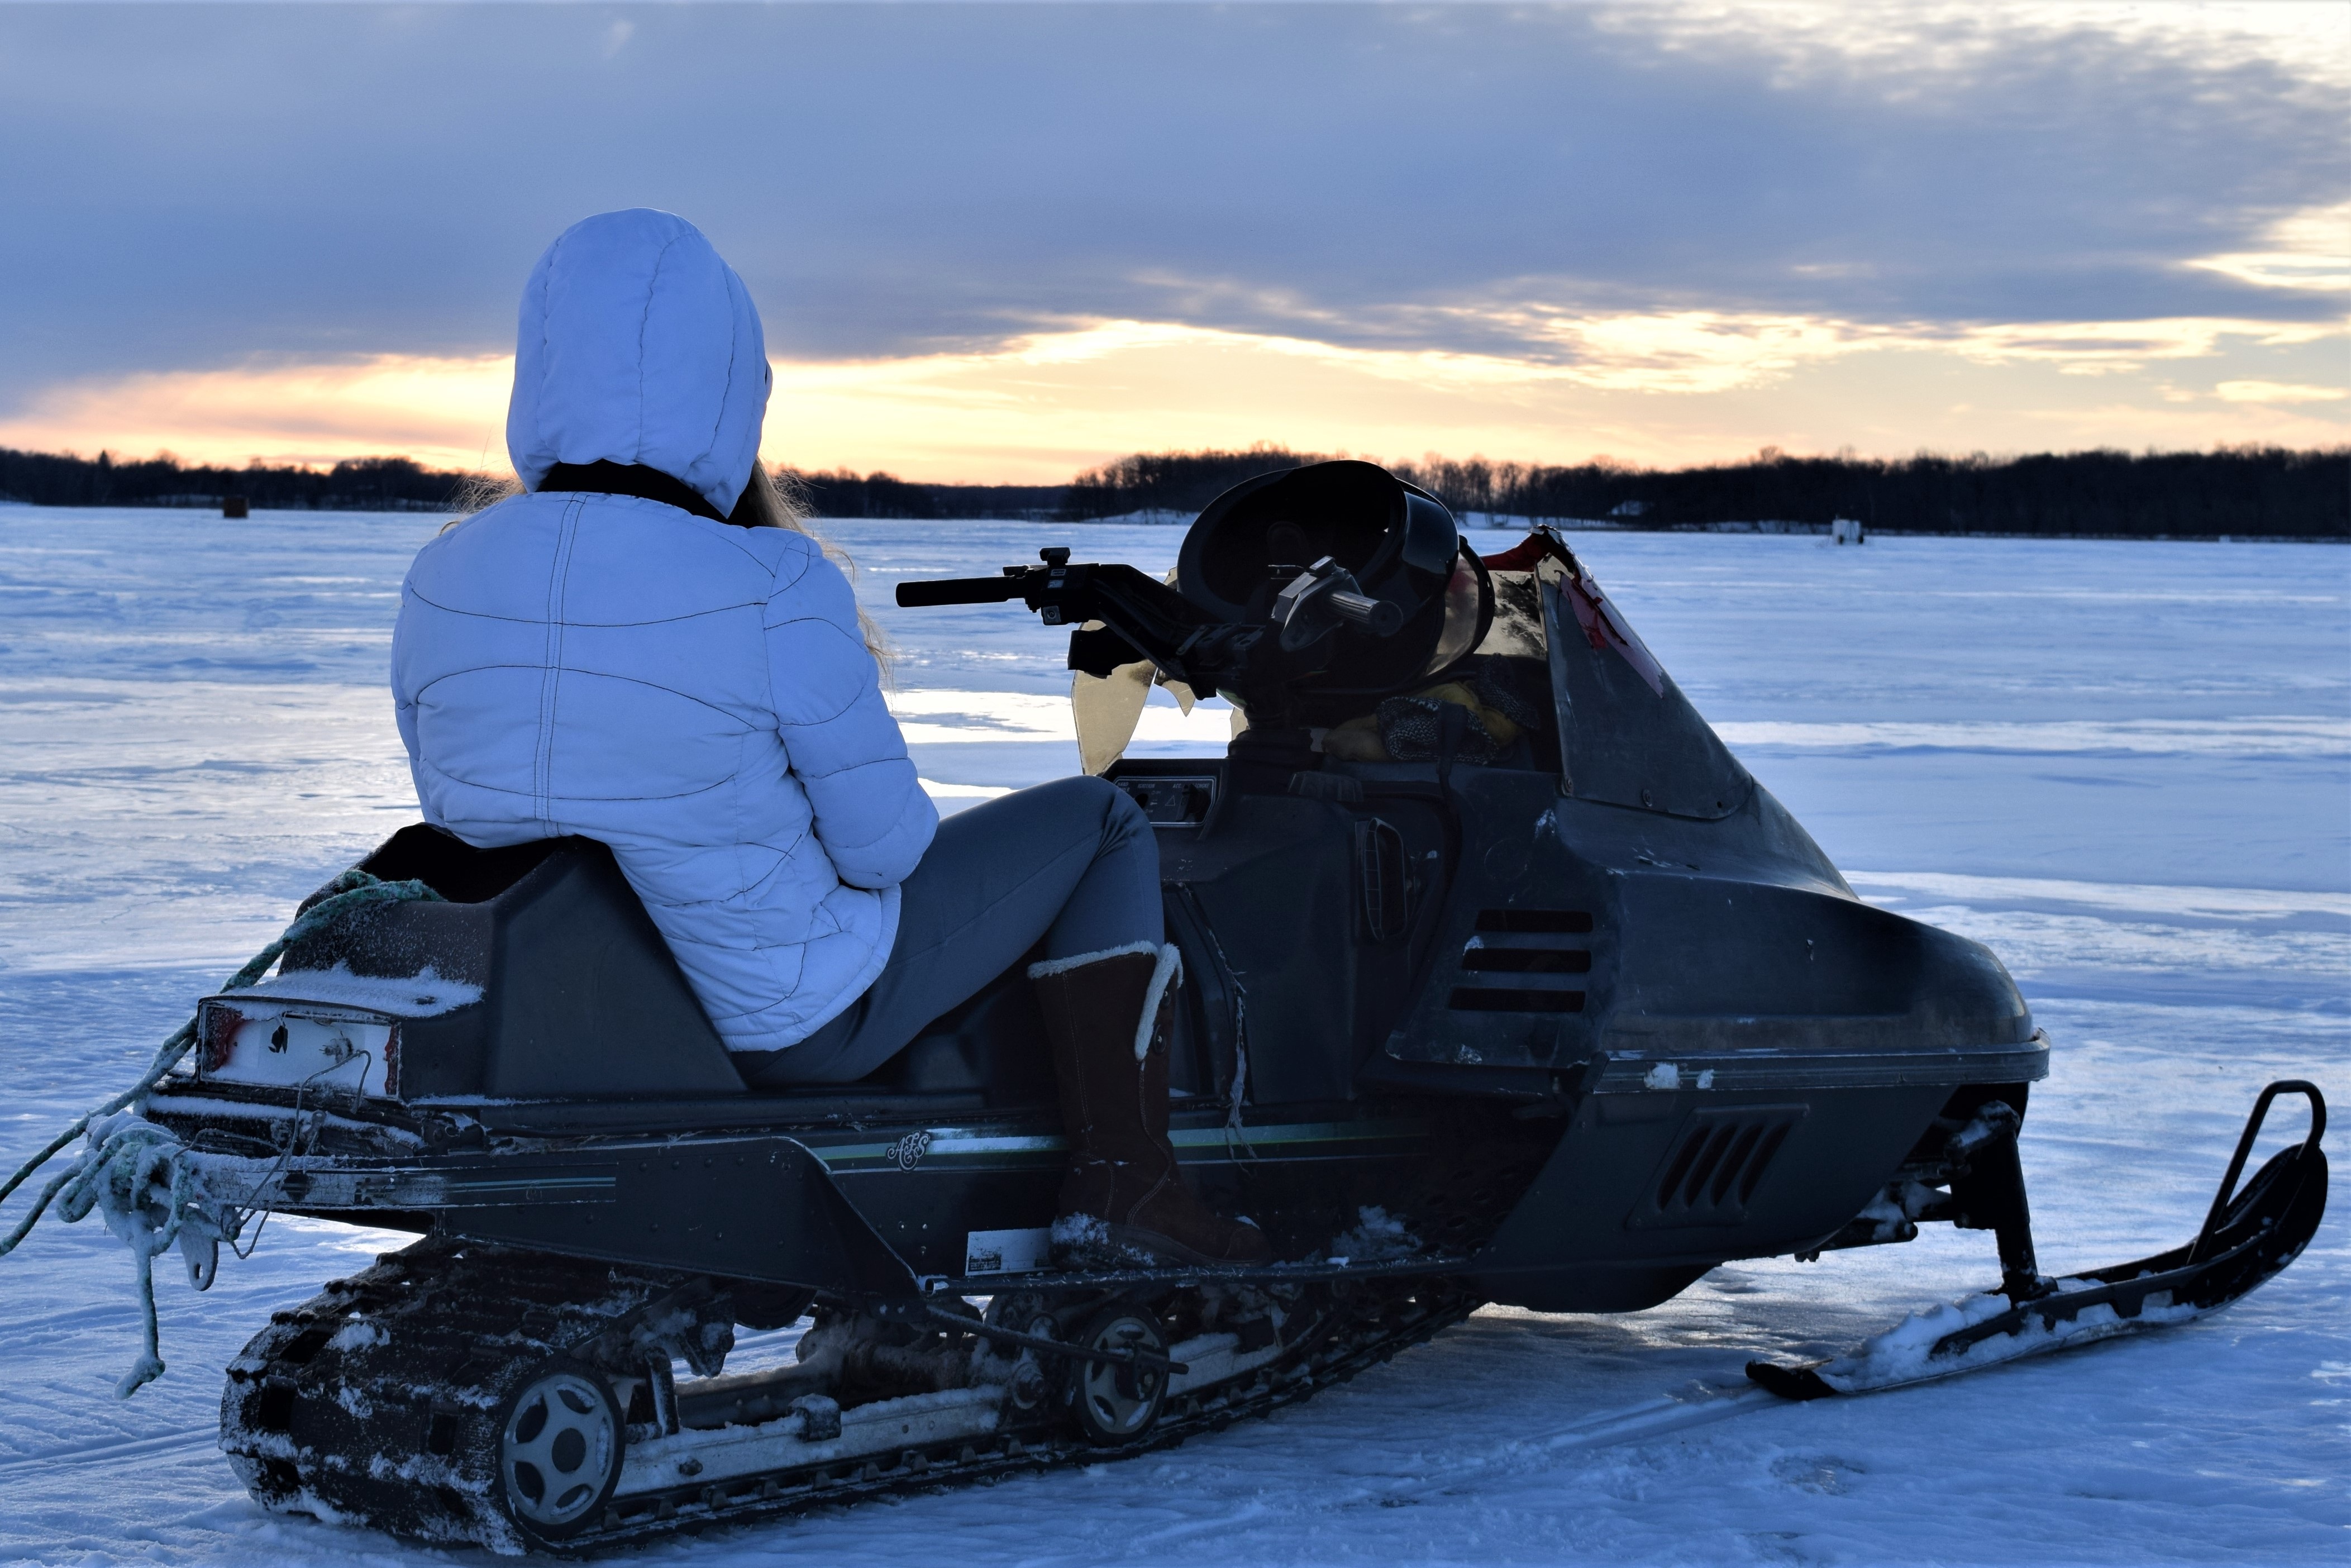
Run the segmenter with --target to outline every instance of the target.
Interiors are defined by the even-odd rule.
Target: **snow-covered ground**
[[[1808,537],[1599,535],[1581,541],[1587,560],[1704,711],[1872,899],[1989,941],[2007,958],[2057,1045],[2024,1140],[2044,1264],[2060,1270],[2144,1255],[2193,1232],[2252,1094],[2270,1077],[2304,1073],[2351,1104],[2351,551],[2319,547],[1880,538],[1856,551]],[[712,1565],[791,1557],[829,1565],[1375,1563],[2351,1563],[2351,1247],[2336,1217],[2296,1266],[2235,1310],[2191,1326],[1910,1392],[1793,1407],[1732,1395],[1750,1355],[1834,1353],[1920,1305],[1991,1282],[1990,1238],[1936,1229],[1911,1246],[1719,1269],[1674,1304],[1632,1317],[1550,1318],[1499,1309],[1303,1407],[1155,1458],[674,1542],[643,1555]],[[211,984],[274,935],[298,897],[414,813],[381,680],[401,569],[437,518],[3,509],[0,534],[0,1155],[10,1163],[120,1081]],[[0,1561],[408,1563],[436,1557],[368,1533],[261,1514],[211,1447],[222,1364],[265,1319],[393,1239],[278,1219],[204,1297],[159,1272],[167,1376],[124,1404],[109,1393],[136,1349],[130,1258],[96,1225],[46,1225],[0,1271]],[[1060,635],[1009,607],[897,612],[888,591],[906,577],[991,572],[1050,542],[1164,570],[1179,529],[845,522],[830,529],[862,562],[861,591],[897,643],[898,706],[922,771],[946,808],[1073,769]],[[1215,748],[1224,716],[1153,707],[1137,749]]]

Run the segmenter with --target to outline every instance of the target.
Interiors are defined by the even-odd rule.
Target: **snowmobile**
[[[1172,581],[1053,548],[997,577],[901,585],[901,605],[1016,603],[1066,628],[1080,690],[1223,695],[1246,721],[1224,756],[1120,759],[1106,770],[1155,826],[1168,929],[1186,972],[1170,1048],[1173,1138],[1196,1191],[1261,1226],[1280,1260],[1245,1269],[1071,1261],[1050,1240],[1063,1149],[1040,1020],[1018,965],[859,1084],[749,1092],[609,851],[579,838],[481,851],[422,823],[402,829],[342,881],[421,889],[298,926],[274,977],[201,1001],[192,1059],[147,1099],[202,1190],[241,1213],[284,1212],[415,1233],[418,1241],[271,1319],[228,1369],[221,1447],[264,1505],[502,1552],[592,1552],[677,1531],[1154,1448],[1307,1398],[1499,1301],[1546,1312],[1632,1312],[1665,1301],[1726,1260],[1901,1243],[1932,1221],[1993,1232],[2001,1282],[1921,1341],[1816,1367],[1754,1367],[1756,1379],[1794,1398],[1886,1385],[2188,1317],[2242,1296],[2301,1251],[2325,1208],[2324,1102],[2298,1081],[2265,1092],[2210,1216],[2189,1246],[2079,1279],[2048,1280],[2036,1263],[2017,1142],[2050,1049],[2004,967],[1981,945],[1870,906],[1715,735],[1557,531],[1481,559],[1437,499],[1366,463],[1265,474],[1226,493],[1191,526]],[[2309,1101],[2311,1131],[2238,1185],[2263,1114],[2280,1093]],[[798,1325],[797,1360],[729,1375],[737,1335]]]

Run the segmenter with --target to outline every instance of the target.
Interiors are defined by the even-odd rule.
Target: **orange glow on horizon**
[[[2346,439],[2342,327],[2199,319],[1943,329],[1857,324],[1820,318],[1685,311],[1583,318],[1514,312],[1508,325],[1546,350],[1543,359],[1358,348],[1165,323],[1110,320],[1016,340],[992,351],[873,361],[778,362],[763,455],[808,470],[883,470],[929,482],[1052,484],[1125,453],[1275,442],[1300,450],[1412,457],[1429,453],[1570,464],[1597,456],[1664,466],[1740,459],[1768,444],[1792,452],[2039,451],[2107,445],[2203,449],[2228,441],[2321,447]],[[175,455],[188,462],[328,465],[346,457],[401,454],[433,467],[501,470],[511,357],[432,358],[384,355],[338,364],[259,364],[214,371],[154,372],[52,387],[0,423],[0,444],[32,450]]]

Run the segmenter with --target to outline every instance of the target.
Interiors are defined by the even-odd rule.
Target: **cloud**
[[[2343,338],[2342,329],[2335,323],[2279,324],[2241,319],[2183,319],[2162,320],[1979,324],[1953,330],[1949,338],[1965,356],[1984,362],[2031,361],[2051,363],[2066,374],[2089,375],[2135,371],[2148,361],[2169,361],[2212,358],[2222,352],[2225,340],[2240,339],[2268,347],[2302,346]]]
[[[1719,0],[1669,0],[1638,10],[1616,7],[1602,13],[1604,26],[1650,37],[1661,47],[1684,53],[1723,53],[1767,61],[1777,83],[1792,89],[1850,78],[1892,99],[1917,99],[2010,70],[2017,59],[2056,50],[2121,51],[2136,58],[2185,63],[2209,74],[2284,65],[2294,78],[2320,89],[2351,87],[2351,11],[2298,0],[2257,0],[2225,5],[2117,5],[2110,0],[1912,0],[1902,6],[1855,6],[1840,0],[1775,0],[1769,6]]]
[[[1694,5],[1661,6],[0,6],[1,439],[278,457],[402,449],[453,464],[496,456],[516,293],[546,241],[586,212],[651,204],[693,216],[747,277],[789,382],[822,388],[872,425],[803,402],[794,438],[811,461],[1053,478],[1108,450],[1270,436],[1360,450],[1722,455],[1741,442],[1810,446],[2284,438],[2329,428],[2304,404],[2228,397],[2218,385],[2339,382],[2351,167],[2340,130],[2346,7]]]
[[[2351,201],[2294,213],[2273,225],[2264,235],[2266,248],[2193,258],[2185,265],[2218,273],[2258,287],[2342,295],[2351,292]]]
[[[2351,397],[2351,391],[2340,386],[2325,386],[2249,380],[2233,380],[2219,382],[2215,389],[2216,395],[2225,402],[2258,403],[2297,403],[2341,401]]]
[[[2320,291],[2273,288],[2256,269],[2188,262],[2267,254],[2273,224],[2351,194],[2338,107],[2307,40],[2210,7],[1651,7],[1060,6],[0,8],[0,161],[2,401],[73,375],[381,353],[472,354],[505,349],[518,281],[549,237],[586,212],[644,203],[694,216],[747,276],[786,353],[842,360],[992,348],[1075,319],[1155,320],[1357,346],[1517,355],[1550,351],[1544,319],[1617,312],[1813,317],[1874,323],[2226,318],[2314,320],[2340,311]]]

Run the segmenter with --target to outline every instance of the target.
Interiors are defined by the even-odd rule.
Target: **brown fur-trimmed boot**
[[[1057,1252],[1112,1259],[1125,1253],[1198,1264],[1264,1262],[1272,1249],[1254,1225],[1225,1218],[1208,1209],[1185,1186],[1168,1137],[1167,1036],[1182,966],[1173,945],[1143,944],[1040,963],[1029,968],[1050,1042],[1071,1155],[1052,1236]]]

